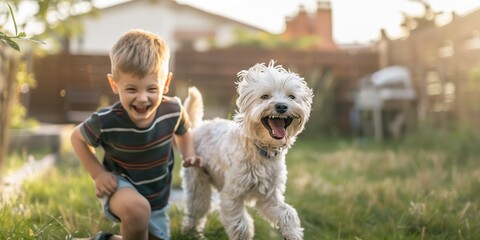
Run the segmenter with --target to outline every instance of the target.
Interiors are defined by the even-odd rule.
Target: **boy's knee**
[[[130,189],[126,189],[116,193],[112,197],[110,201],[110,206],[112,211],[120,220],[122,224],[126,224],[135,228],[147,228],[150,220],[151,210],[150,205],[147,199],[146,199],[137,192]]]
[[[120,218],[122,222],[126,223],[131,224],[131,226],[135,225],[141,227],[148,227],[148,226],[150,219],[151,209],[149,204],[147,200],[145,199],[144,201],[140,200],[134,202],[130,202],[124,206],[123,213],[121,217]]]

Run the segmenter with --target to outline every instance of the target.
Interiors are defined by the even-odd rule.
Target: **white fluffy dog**
[[[190,88],[185,104],[193,126],[196,153],[204,158],[205,168],[182,168],[183,186],[186,199],[185,217],[183,221],[183,231],[201,234],[205,224],[205,215],[210,210],[212,186],[219,192],[220,206],[220,218],[230,239],[252,239],[254,234],[253,220],[246,210],[244,202],[252,200],[263,217],[279,228],[284,238],[289,240],[303,239],[303,231],[296,210],[284,201],[285,186],[287,178],[285,155],[309,119],[313,95],[303,78],[279,65],[275,66],[273,60],[267,65],[257,64],[248,70],[240,71],[237,91],[239,96],[236,102],[238,108],[233,121],[220,119],[202,122],[203,114],[203,105],[201,93],[194,87]]]

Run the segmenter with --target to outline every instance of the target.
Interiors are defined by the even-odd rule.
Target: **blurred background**
[[[386,148],[395,144],[426,149],[433,146],[436,150],[450,146],[455,154],[463,153],[462,158],[474,158],[477,152],[473,150],[478,142],[480,121],[480,2],[465,0],[448,1],[444,0],[367,0],[363,1],[343,0],[264,0],[254,1],[176,0],[99,1],[91,0],[31,1],[13,0],[0,3],[0,170],[0,175],[8,175],[10,168],[19,169],[31,154],[39,158],[52,155],[56,159],[72,158],[68,138],[72,127],[85,119],[94,111],[117,101],[107,82],[106,76],[110,71],[109,50],[122,33],[137,27],[156,33],[168,43],[172,50],[171,67],[173,74],[172,90],[169,94],[185,98],[188,86],[197,86],[204,95],[207,118],[216,117],[231,118],[235,111],[237,73],[258,63],[267,63],[272,60],[305,78],[315,95],[311,117],[306,130],[300,138],[309,139],[305,146],[318,146],[331,140],[354,147],[372,144]],[[417,234],[422,234],[422,224],[415,227]],[[458,139],[467,145],[451,144]]]
[[[25,107],[25,115],[44,123],[66,124],[80,122],[99,107],[117,101],[106,83],[106,74],[111,71],[107,52],[122,33],[133,28],[142,28],[160,35],[172,48],[171,70],[175,74],[172,94],[184,98],[187,86],[196,85],[206,95],[207,117],[230,117],[234,111],[236,73],[257,63],[273,60],[304,77],[315,91],[314,113],[309,128],[321,134],[335,134],[343,136],[362,135],[373,136],[378,140],[387,137],[398,137],[407,130],[414,128],[419,120],[428,120],[444,128],[457,120],[478,129],[479,106],[476,100],[480,40],[478,19],[480,15],[473,0],[453,4],[447,1],[395,1],[391,4],[380,1],[365,1],[354,3],[350,1],[280,1],[252,3],[204,1],[184,1],[42,1],[38,3],[27,1],[11,1],[17,13],[17,26],[30,36],[46,43],[41,45],[22,40],[21,64],[32,80],[21,83],[18,103]],[[387,69],[374,80],[370,78],[373,73],[391,66],[402,67],[401,72]],[[4,30],[9,30],[13,26],[11,19],[5,18]]]

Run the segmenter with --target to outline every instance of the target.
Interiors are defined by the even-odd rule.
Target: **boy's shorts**
[[[158,238],[165,240],[169,240],[170,236],[169,231],[169,218],[167,212],[169,205],[168,205],[163,208],[159,210],[155,210],[151,212],[151,215],[149,225],[149,233],[153,235]],[[120,222],[120,219],[111,212],[109,206],[109,197],[104,197],[100,199],[101,201],[104,214],[108,219],[116,222]],[[124,176],[116,175],[117,179],[117,190],[123,188],[127,187],[137,190]]]

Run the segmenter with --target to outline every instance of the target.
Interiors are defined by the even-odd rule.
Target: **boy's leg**
[[[168,214],[169,204],[162,209],[152,211],[150,220],[149,229],[150,236],[149,240],[169,240],[170,238],[170,222]]]
[[[126,187],[118,189],[110,198],[109,207],[111,212],[120,219],[120,229],[124,240],[148,240],[148,229],[151,211],[149,203],[144,197],[133,188]]]

